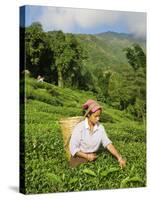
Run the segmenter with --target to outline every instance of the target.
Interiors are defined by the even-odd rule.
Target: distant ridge
[[[110,31],[106,31],[108,32],[97,33],[99,34],[95,34],[93,35],[100,36],[110,36],[123,37],[134,37],[134,35],[132,34],[126,33],[122,33],[121,31],[121,33]]]
[[[133,34],[129,33],[122,33],[124,32],[119,33],[119,32],[118,32],[109,31],[105,32],[94,34],[95,36],[110,37],[124,38],[133,39],[134,41],[134,39],[142,41],[145,41],[147,39],[145,38],[137,37]]]

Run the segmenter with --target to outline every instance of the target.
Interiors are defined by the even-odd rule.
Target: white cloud
[[[124,17],[126,21],[124,22],[127,24],[128,30],[129,32],[134,34],[135,36],[140,37],[145,37],[146,35],[146,13],[139,13],[134,12],[130,13],[130,15],[125,14],[125,16]]]
[[[118,19],[118,13],[116,12],[111,11],[107,12],[109,11],[86,9],[81,9],[63,8],[59,8],[47,7],[44,11],[42,16],[38,19],[43,25],[45,29],[53,29],[51,28],[58,29],[62,29],[65,31],[72,29],[74,29],[76,26],[77,25],[83,28],[92,28],[97,26],[98,25],[108,23],[112,24],[116,22]]]
[[[102,10],[101,11],[99,10],[82,9],[84,10],[79,9],[81,10],[76,10],[75,15],[76,21],[81,25],[79,26],[87,28],[91,27],[91,28],[101,24],[102,25],[107,23],[112,24],[116,22],[117,20],[118,22],[118,14],[117,12],[109,11],[110,12]]]
[[[53,8],[47,7],[44,11],[42,16],[38,19],[42,24],[44,28],[44,29],[49,30],[56,30],[61,29],[65,32],[69,31],[73,29],[75,24],[74,25],[75,21],[74,16],[70,9],[57,8]]]
[[[83,28],[90,29],[95,28],[102,25],[107,25],[112,26],[117,24],[124,23],[125,27],[127,27],[129,33],[132,33],[139,37],[145,36],[146,28],[146,14],[137,12],[113,11],[98,10],[90,9],[84,9],[68,8],[64,8],[46,7],[48,8],[44,8],[44,12],[43,13],[38,20],[41,22],[45,30],[62,30],[65,32],[69,32],[73,31],[75,32],[77,27],[80,28],[85,29]]]

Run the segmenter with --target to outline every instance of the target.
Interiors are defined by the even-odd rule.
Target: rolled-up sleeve
[[[102,137],[102,144],[104,148],[106,148],[108,144],[112,143],[112,142],[108,137],[104,127],[103,126]]]
[[[78,151],[80,151],[80,141],[81,135],[80,131],[81,131],[79,127],[80,126],[76,126],[73,130],[70,141],[69,146],[70,152],[73,157]]]

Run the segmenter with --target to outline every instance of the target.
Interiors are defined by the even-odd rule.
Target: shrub
[[[101,122],[108,122],[113,123],[114,121],[111,115],[105,112],[102,112],[100,119]]]

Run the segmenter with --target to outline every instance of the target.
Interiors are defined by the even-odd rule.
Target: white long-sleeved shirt
[[[96,152],[99,148],[101,144],[105,147],[104,148],[110,143],[112,143],[110,139],[109,139],[103,126],[104,125],[102,125],[98,123],[95,125],[92,134],[90,131],[88,123],[88,119],[86,118],[85,120],[77,124],[73,130],[71,137],[69,146],[72,157],[73,156],[79,151],[81,151],[85,153],[89,153]]]

